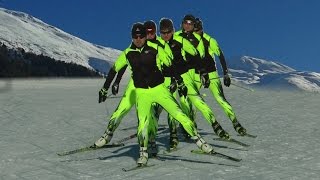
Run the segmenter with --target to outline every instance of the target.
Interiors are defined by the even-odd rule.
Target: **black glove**
[[[209,75],[206,73],[204,73],[200,75],[201,79],[201,82],[204,88],[208,88],[210,86],[210,82]]]
[[[225,75],[224,76],[224,80],[223,78],[224,82],[224,85],[228,87],[230,86],[231,82],[231,80],[228,74],[227,74]]]
[[[171,83],[169,87],[169,91],[172,93],[174,93],[177,89],[177,84],[175,78],[171,78]]]
[[[107,97],[107,89],[106,88],[102,88],[99,92],[99,98],[98,102],[100,103],[105,101]]]
[[[182,78],[177,81],[178,87],[178,92],[180,97],[184,96],[185,98],[187,96],[188,90],[183,81]]]
[[[115,95],[118,93],[119,89],[119,84],[115,82],[112,86],[112,94]]]

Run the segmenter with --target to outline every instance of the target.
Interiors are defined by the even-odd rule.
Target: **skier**
[[[201,36],[204,43],[205,49],[205,56],[201,64],[197,67],[196,72],[195,81],[198,87],[201,87],[201,81],[204,88],[209,88],[212,94],[218,103],[232,122],[234,128],[238,134],[242,135],[246,135],[246,129],[243,127],[241,125],[237,119],[232,107],[231,107],[230,103],[226,100],[216,67],[215,55],[219,57],[220,63],[222,67],[224,76],[223,77],[223,81],[225,86],[229,87],[231,83],[231,80],[228,74],[228,70],[226,61],[223,53],[221,49],[216,40],[203,31],[203,26],[202,21],[198,18],[195,19],[194,31]]]
[[[148,148],[151,155],[152,156],[156,156],[158,152],[158,150],[155,139],[157,134],[158,124],[158,120],[160,115],[161,109],[159,104],[154,103],[152,104],[153,108],[151,110],[150,128],[149,141],[150,148]],[[160,42],[161,38],[160,38],[156,35],[157,29],[156,23],[152,20],[149,20],[144,22],[144,25],[146,29],[146,35],[147,41],[149,41],[156,44],[164,49],[165,53],[172,59],[172,53],[168,44],[162,43]]]
[[[213,112],[200,95],[199,91],[199,87],[197,87],[195,80],[195,71],[199,65],[203,60],[205,53],[204,44],[203,44],[201,36],[194,32],[193,31],[195,21],[195,17],[189,14],[184,16],[182,23],[182,29],[174,34],[185,38],[189,40],[198,51],[201,59],[195,59],[195,57],[185,52],[185,58],[188,63],[189,70],[188,73],[191,80],[185,82],[188,89],[188,98],[192,103],[192,104],[196,106],[198,110],[200,110],[207,121],[212,127],[215,133],[220,137],[227,140],[230,139],[230,135],[224,130],[216,119]],[[185,107],[191,107],[188,101],[182,99],[181,104]],[[189,111],[192,112],[192,110]]]
[[[173,37],[174,30],[172,21],[170,19],[162,18],[160,21],[160,30],[161,38],[158,38],[158,42],[164,47],[169,46],[168,54],[172,54],[173,58],[172,65],[169,67],[164,65],[162,72],[165,77],[164,85],[170,90],[174,97],[176,97],[176,88],[178,91],[180,98],[186,98],[187,96],[188,89],[184,86],[178,88],[176,87],[180,84],[184,85],[183,81],[188,78],[188,73],[187,73],[189,69],[186,63],[183,58],[182,52],[187,52],[194,56],[198,56],[198,52],[188,40],[182,37],[178,36]],[[177,129],[177,124],[173,117],[168,114],[168,121],[170,132],[169,145],[170,145],[169,149],[171,150],[175,149],[178,144]],[[157,120],[162,109],[161,106],[153,105],[153,108],[155,112]],[[172,39],[164,39],[163,37],[167,35],[167,34],[171,34]],[[182,111],[187,114],[189,111],[185,109],[189,108],[182,107]],[[169,40],[172,40],[170,44]],[[165,31],[163,32],[163,28]]]
[[[107,90],[116,73],[123,67],[128,64],[132,72],[132,77],[135,88],[136,96],[136,101],[137,115],[139,120],[137,133],[138,135],[138,141],[140,145],[140,156],[137,161],[138,166],[146,165],[148,160],[148,155],[147,151],[150,117],[150,111],[152,103],[158,103],[176,119],[180,122],[200,149],[207,153],[213,152],[212,146],[206,143],[198,133],[192,122],[181,110],[178,104],[166,87],[163,85],[164,78],[161,72],[163,64],[170,66],[172,60],[164,52],[163,48],[159,47],[158,45],[146,40],[146,30],[142,23],[135,23],[132,27],[131,36],[132,34],[132,42],[130,46],[123,51],[110,70],[105,84],[99,94],[99,98],[103,101],[107,99]]]
[[[135,89],[132,78],[131,78],[128,83],[123,96],[122,97],[116,109],[113,114],[112,114],[106,129],[103,135],[94,143],[93,147],[101,147],[109,143],[111,140],[113,136],[114,131],[117,129],[121,122],[123,118],[131,109],[136,102],[136,97]],[[113,77],[116,73],[117,75],[116,79],[114,82],[112,86],[112,94],[115,95],[118,93],[119,89],[119,85],[123,75],[127,69],[127,65],[120,69],[118,73],[115,72],[110,69],[109,74],[105,82],[104,87],[108,86],[112,82],[112,78],[110,81],[111,76]],[[99,103],[100,103],[105,100],[106,96],[102,96],[101,94],[107,94],[108,89],[102,88],[99,93]],[[156,132],[152,133],[156,135]],[[155,148],[157,147],[153,147],[153,149]],[[153,130],[154,131],[157,129]]]
[[[135,88],[132,79],[130,79],[126,88],[125,92],[120,101],[116,109],[113,114],[112,114],[105,132],[94,144],[93,147],[101,147],[110,142],[113,136],[114,131],[115,131],[121,122],[124,116],[128,113],[135,103]],[[157,122],[153,122],[158,118],[153,117],[156,112],[150,111],[152,120],[150,124],[151,129],[150,130],[150,145],[149,152],[152,156],[156,156],[158,151],[155,140],[155,137],[157,133]],[[151,41],[160,44],[156,39],[156,24],[151,20],[145,22],[144,25],[147,30],[147,37],[149,37]],[[128,65],[126,65],[117,73],[117,77],[112,86],[112,94],[115,95],[119,92],[119,84],[126,69]],[[165,47],[166,50],[171,48]],[[106,91],[103,88],[102,91]],[[105,83],[110,83],[106,81]]]
[[[161,38],[156,35],[157,29],[156,23],[154,21],[150,20],[145,22],[144,25],[146,27],[147,33],[147,40],[157,44],[163,48],[168,55],[172,58],[173,58],[172,52],[170,47],[169,44],[162,40],[162,38]],[[177,146],[178,142],[176,128],[177,124],[176,122],[170,114],[168,114],[167,119],[170,131],[169,145],[169,149],[175,148]],[[164,83],[166,87],[172,91],[176,91],[177,88],[172,88],[173,85],[176,85],[176,79],[179,79],[182,83],[182,79],[177,73],[168,73],[168,67],[164,65],[162,73],[165,77],[165,79]],[[162,112],[163,108],[158,104],[154,103],[153,105],[152,103],[152,113],[153,111],[152,118],[156,124],[159,119],[160,113]],[[157,129],[153,129],[150,134],[150,138],[151,154],[156,155],[157,148],[154,140],[156,135]],[[183,93],[185,97],[187,93],[187,89],[186,86],[178,88],[181,90],[178,92]],[[179,76],[178,78],[175,78],[175,76]],[[182,111],[186,114],[188,112]],[[173,67],[173,64],[172,66],[169,67]],[[172,62],[175,63],[175,61]],[[174,97],[176,97],[175,94]]]

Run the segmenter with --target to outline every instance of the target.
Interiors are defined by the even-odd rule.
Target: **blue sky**
[[[7,9],[25,12],[38,18],[67,32],[90,42],[97,44],[122,50],[127,47],[131,41],[130,30],[132,23],[151,19],[157,22],[163,17],[167,17],[173,19],[176,29],[179,29],[181,20],[185,14],[190,13],[203,19],[205,31],[217,39],[227,58],[235,56],[247,55],[259,58],[273,60],[283,63],[298,70],[315,71],[320,73],[320,59],[318,54],[320,51],[320,15],[319,11],[320,7],[320,1],[316,0],[240,0],[179,0],[168,0],[152,1],[140,0],[138,1],[128,0],[55,0],[51,1],[41,0],[0,0],[0,6]]]

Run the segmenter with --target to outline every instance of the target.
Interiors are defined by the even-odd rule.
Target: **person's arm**
[[[205,54],[205,49],[204,44],[202,38],[199,34],[195,33],[192,34],[197,38],[199,42],[196,48],[198,51],[201,58],[204,58]]]
[[[221,49],[219,47],[219,54],[220,52],[219,58],[221,66],[222,66],[224,75],[223,79],[224,83],[225,86],[229,87],[231,83],[231,79],[228,73],[228,70],[225,58]]]
[[[182,36],[178,36],[174,38],[176,39],[175,40],[181,44],[182,46],[182,50],[193,56],[195,56],[199,54],[197,49],[193,46],[191,42],[185,38],[181,37]]]
[[[224,76],[223,78],[224,84],[225,86],[229,87],[231,83],[231,79],[228,74],[228,69],[226,61],[223,53],[216,40],[207,35],[204,37],[210,37],[209,40],[209,52],[214,58],[214,55],[217,55],[219,57],[220,63],[222,67]]]
[[[157,66],[159,69],[160,70],[162,70],[163,65],[165,65],[169,67],[170,65],[171,67],[172,62],[172,58],[165,52],[163,48],[156,44],[149,41],[148,42],[147,41],[148,45],[149,46],[155,49],[156,51],[157,49],[157,56],[156,60]]]
[[[114,78],[117,72],[123,67],[127,64],[126,57],[126,53],[127,52],[123,51],[116,61],[113,66],[109,71],[104,84],[102,88],[99,92],[99,103],[104,102],[106,100],[107,96],[107,92],[110,86],[110,85]]]
[[[228,74],[228,70],[226,61],[223,53],[221,49],[219,47],[219,54],[221,54],[217,57],[219,57],[220,63],[222,67],[224,75],[227,75]]]
[[[122,68],[121,68],[117,75],[116,79],[114,83],[118,83],[119,84],[123,76],[123,75],[125,72],[128,66],[129,65],[126,65]]]
[[[114,78],[117,72],[119,72],[121,69],[122,68],[127,65],[126,57],[126,53],[125,51],[121,53],[121,54],[115,62],[113,66],[109,71],[108,76],[107,74],[106,80],[103,87],[104,88],[107,90],[109,89],[110,85]]]
[[[123,75],[125,72],[128,66],[129,65],[125,65],[124,67],[120,69],[120,70],[117,74],[117,75],[116,79],[112,85],[112,94],[115,95],[118,93],[119,89],[119,85]]]
[[[228,74],[228,70],[226,61],[223,53],[216,40],[208,35],[209,34],[204,34],[204,38],[206,38],[209,42],[209,53],[213,58],[215,55],[219,57],[220,63],[223,70],[224,75]]]
[[[157,39],[161,45],[160,47],[162,47],[167,54],[172,60],[173,58],[173,56],[172,51],[168,43],[163,40],[162,38],[158,37],[157,38]]]

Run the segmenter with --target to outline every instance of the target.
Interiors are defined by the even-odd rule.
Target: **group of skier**
[[[160,37],[157,36],[157,26],[155,22],[150,20],[143,23],[134,23],[131,30],[132,42],[129,47],[124,50],[110,69],[103,87],[99,92],[99,103],[104,102],[109,95],[108,91],[112,83],[112,94],[117,95],[120,81],[127,67],[131,70],[131,76],[123,96],[111,117],[107,127],[103,135],[94,143],[93,147],[99,148],[107,144],[111,141],[114,132],[117,128],[123,118],[130,110],[136,104],[138,123],[137,135],[140,148],[140,156],[137,161],[138,166],[143,166],[147,164],[148,158],[148,147],[150,155],[155,156],[158,151],[155,140],[157,133],[159,116],[163,109],[168,112],[168,123],[170,131],[169,145],[171,150],[175,149],[179,142],[177,133],[179,124],[183,127],[184,136],[194,141],[198,147],[204,152],[209,154],[214,152],[213,147],[204,140],[198,132],[195,120],[195,112],[193,106],[201,112],[204,118],[212,127],[214,132],[221,138],[227,140],[231,137],[220,125],[211,109],[206,103],[199,91],[202,88],[208,88],[216,100],[233,124],[234,128],[239,135],[246,135],[246,130],[238,121],[232,107],[226,99],[223,90],[216,66],[215,56],[219,57],[220,62],[223,70],[223,82],[226,87],[230,86],[231,80],[228,74],[228,69],[223,53],[216,40],[204,32],[203,24],[200,18],[196,18],[189,14],[184,16],[181,25],[181,30],[175,32],[174,26],[172,20],[167,18],[162,18],[159,23]],[[112,81],[116,76],[116,81]]]

